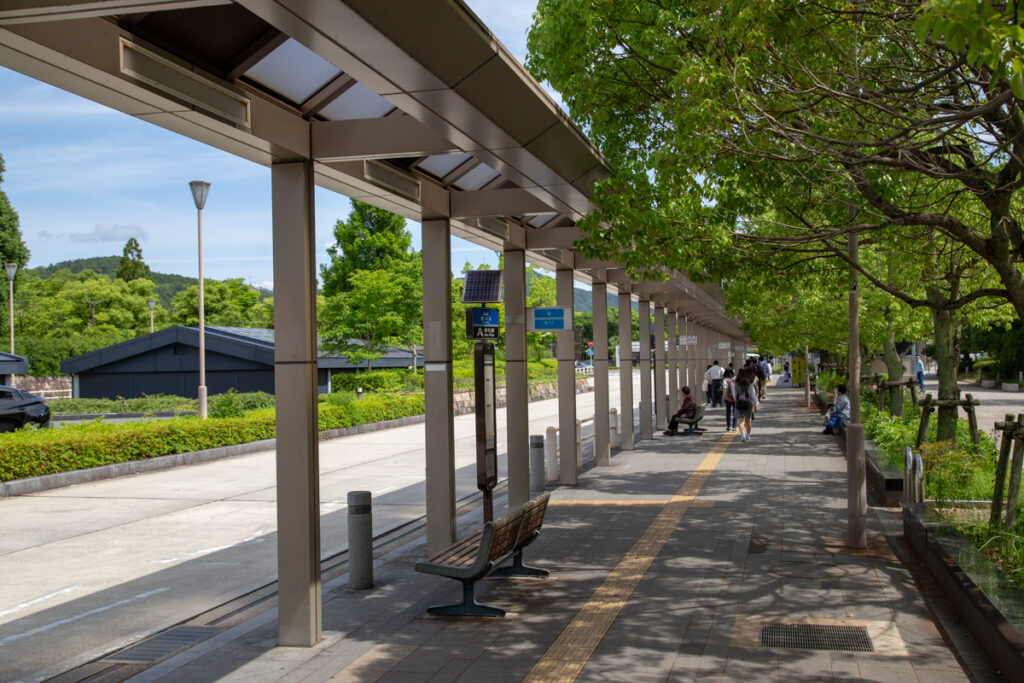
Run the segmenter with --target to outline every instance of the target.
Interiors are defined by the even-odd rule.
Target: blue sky
[[[31,254],[29,266],[35,267],[76,258],[119,255],[129,237],[137,238],[145,260],[154,271],[197,276],[196,214],[187,182],[196,178],[213,183],[204,212],[204,272],[209,279],[239,277],[257,286],[272,287],[270,170],[0,67],[0,151],[6,166],[1,187],[20,216],[22,234]],[[535,0],[467,0],[467,4],[518,59],[524,60],[526,35],[536,4]],[[317,262],[326,262],[334,223],[349,214],[348,198],[319,188],[316,194]],[[497,264],[497,254],[456,238],[453,242],[453,269],[460,270],[464,262]],[[419,224],[409,223],[415,246],[419,249]]]

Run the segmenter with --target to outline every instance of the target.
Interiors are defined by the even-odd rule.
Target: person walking
[[[751,425],[753,413],[758,410],[758,401],[754,369],[750,367],[744,367],[738,374],[732,386],[736,414],[738,421],[738,429],[742,441],[746,442],[750,440]]]
[[[714,407],[722,404],[722,379],[724,375],[724,370],[720,365],[718,360],[714,360],[713,363],[705,373],[705,378],[708,382],[711,404]]]
[[[919,383],[919,388],[923,393],[925,389],[924,382],[924,374],[925,370],[921,355],[917,355],[915,358],[915,369],[916,377]]]
[[[735,410],[735,400],[733,396],[734,370],[730,367],[725,370],[723,381],[723,397],[725,409],[726,432],[736,431],[737,421]]]

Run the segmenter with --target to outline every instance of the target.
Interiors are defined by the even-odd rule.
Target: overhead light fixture
[[[177,99],[190,103],[207,112],[232,122],[247,129],[251,128],[251,108],[249,99],[196,73],[188,68],[142,47],[120,36],[120,72],[127,75]]]
[[[420,198],[420,183],[382,163],[366,159],[363,163],[363,178],[378,186],[392,191],[404,198],[419,202]]]

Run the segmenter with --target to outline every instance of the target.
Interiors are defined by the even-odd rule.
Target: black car
[[[0,385],[0,432],[7,432],[22,428],[28,423],[35,423],[41,428],[50,427],[51,408],[46,404],[44,399],[10,386]]]

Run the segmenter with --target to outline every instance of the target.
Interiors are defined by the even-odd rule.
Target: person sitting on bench
[[[840,384],[836,386],[837,392],[837,397],[835,406],[829,411],[823,434],[834,434],[836,429],[849,423],[851,406],[848,397],[846,396],[847,388],[845,384]]]
[[[677,427],[680,420],[685,419],[693,419],[696,414],[697,406],[691,395],[691,391],[688,386],[684,386],[681,391],[683,395],[683,401],[681,407],[675,414],[671,416],[668,426],[664,433],[666,435],[672,435],[677,433]]]

